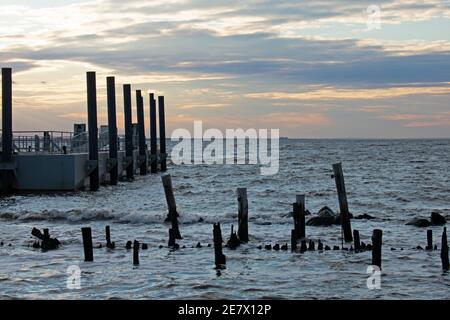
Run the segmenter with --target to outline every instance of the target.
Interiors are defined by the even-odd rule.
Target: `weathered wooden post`
[[[136,94],[137,114],[139,130],[138,134],[139,138],[139,153],[140,171],[140,175],[147,175],[147,152],[145,132],[144,109],[144,104],[142,95],[141,90],[136,90]]]
[[[353,230],[354,246],[355,252],[358,252],[361,248],[360,238],[359,231],[357,230]]]
[[[89,161],[88,168],[90,180],[90,190],[95,191],[99,189],[99,180],[98,157],[98,138],[97,115],[97,107],[96,84],[96,72],[87,72],[87,90],[88,124],[88,129],[89,133],[88,137],[89,141]]]
[[[448,271],[449,269],[449,248],[447,238],[446,227],[444,227],[443,234],[442,233],[441,252],[441,259],[443,271]]]
[[[139,251],[140,243],[136,240],[134,240],[133,247],[133,265],[135,266],[139,265]]]
[[[161,171],[163,172],[167,171],[167,163],[166,142],[165,121],[165,105],[164,96],[159,96],[158,98],[159,114],[159,118],[160,140],[160,149],[161,167]]]
[[[244,243],[249,241],[248,230],[248,208],[247,189],[245,188],[239,188],[237,189],[238,201],[238,237],[240,241]]]
[[[113,242],[111,242],[110,231],[110,226],[106,226],[105,228],[106,240],[106,247],[110,249],[114,249],[115,247],[115,243]]]
[[[291,229],[291,251],[294,252],[297,250],[297,232],[294,228],[292,231]]]
[[[433,241],[432,230],[430,229],[431,230],[427,230],[427,245],[426,250],[433,250]]]
[[[82,231],[83,244],[84,250],[85,262],[92,262],[93,260],[93,252],[92,237],[91,228],[89,227],[85,227],[81,229]]]
[[[342,168],[342,163],[338,163],[333,165],[333,169],[336,186],[338,194],[340,209],[342,230],[343,230],[345,242],[352,242],[352,235],[350,219],[350,215],[348,207],[344,178]]]
[[[303,195],[298,195],[295,203],[293,203],[294,228],[296,230],[297,238],[298,239],[302,239],[306,237],[305,226],[306,225],[305,220],[305,196]]]
[[[214,224],[213,229],[214,248],[215,254],[215,264],[217,269],[221,269],[226,263],[226,258],[222,250],[222,241],[223,243],[220,225],[220,223],[216,223],[218,224]]]
[[[171,175],[169,174],[165,174],[161,177],[163,185],[167,204],[168,208],[168,215],[165,221],[170,221],[172,224],[172,228],[175,233],[176,239],[182,239],[179,229],[178,222],[177,217],[178,219],[178,214],[174,195],[173,190]]]
[[[374,229],[376,230],[373,230],[372,241],[372,265],[378,266],[381,270],[381,266],[382,258],[381,259],[382,252],[382,230],[378,229]]]
[[[152,92],[150,95],[150,141],[151,139],[150,146],[150,152],[151,156],[150,157],[151,173],[157,173],[158,169],[157,148],[157,125],[156,104],[156,100],[154,99],[154,95]]]
[[[10,163],[13,158],[13,144],[12,121],[12,68],[2,68],[2,163]]]
[[[115,77],[107,77],[107,97],[108,119],[109,150],[109,162],[108,162],[110,178],[110,185],[116,185],[118,180],[118,135],[117,131],[116,108],[116,100],[115,81]]]
[[[125,84],[124,86],[123,84],[124,105],[125,134],[125,152],[126,160],[125,158],[126,175],[128,180],[134,180],[134,164],[133,155],[134,151],[133,140],[132,117],[131,102],[131,85]]]
[[[0,173],[0,187],[4,193],[11,193],[14,176],[13,166],[11,167],[13,159],[13,143],[12,120],[12,68],[2,68],[2,152],[1,159],[3,168]]]

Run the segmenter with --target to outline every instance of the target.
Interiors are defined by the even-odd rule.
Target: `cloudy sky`
[[[115,75],[118,86],[118,124],[123,127],[122,83],[131,83],[134,88],[166,96],[169,134],[175,128],[192,128],[194,120],[203,120],[205,127],[224,128],[279,128],[284,136],[310,138],[333,137],[450,137],[450,0],[411,1],[321,0],[310,1],[292,0],[84,0],[0,0],[0,66],[13,68],[14,92],[14,130],[72,130],[73,122],[86,122],[85,71],[97,71],[99,122],[106,123],[105,76]]]

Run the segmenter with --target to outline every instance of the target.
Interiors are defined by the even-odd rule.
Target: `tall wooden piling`
[[[12,120],[12,68],[2,68],[2,151],[1,160],[4,165],[12,164],[13,158],[13,143]],[[5,193],[11,192],[13,187],[14,171],[10,170],[2,170],[0,173],[0,190]]]
[[[168,208],[168,215],[165,221],[170,221],[172,224],[172,228],[175,233],[175,237],[178,239],[182,239],[179,229],[178,222],[178,215],[175,198],[173,191],[172,179],[170,174],[165,174],[161,177],[163,185],[167,204]]]
[[[305,218],[305,211],[304,202],[296,202],[294,203],[293,204],[293,208],[294,228],[295,232],[296,230],[296,235],[298,240],[302,239],[306,237],[305,226],[306,225]]]
[[[443,271],[448,271],[449,269],[449,249],[447,237],[446,228],[445,226],[442,234],[441,251],[441,259]]]
[[[142,95],[141,90],[136,90],[136,97],[137,113],[138,123],[139,129],[138,127],[139,149],[140,173],[140,175],[147,175],[147,150],[145,132],[144,109],[144,104]]]
[[[110,230],[110,226],[106,226],[105,228],[106,240],[106,247],[111,249],[115,247],[115,244],[111,242]]]
[[[426,249],[429,250],[433,250],[433,241],[432,230],[430,229],[431,230],[427,230],[427,245]]]
[[[98,158],[98,137],[97,114],[97,107],[96,84],[96,72],[87,72],[87,97],[88,119],[88,128],[89,150],[90,172],[89,176],[90,180],[90,190],[95,191],[99,189],[100,181],[99,177]]]
[[[89,227],[85,227],[81,229],[82,231],[83,244],[84,250],[85,262],[92,262],[93,260],[93,250],[92,237],[91,228]]]
[[[342,169],[342,163],[333,164],[333,169],[339,201],[341,218],[341,223],[345,242],[350,242],[353,240],[352,235],[350,217],[347,200],[344,177]]]
[[[238,201],[238,236],[240,241],[243,242],[247,242],[249,241],[248,230],[248,208],[247,189],[245,188],[239,188],[237,189]]]
[[[139,265],[139,251],[140,243],[136,240],[134,240],[133,247],[133,265],[135,266]]]
[[[158,98],[159,114],[159,118],[160,140],[160,149],[161,167],[161,171],[163,172],[167,171],[167,159],[166,142],[165,121],[165,103],[164,96],[159,96]]]
[[[297,240],[298,240],[297,236],[297,232],[294,228],[292,231],[291,229],[291,251],[294,252],[297,250]]]
[[[154,95],[152,92],[149,96],[150,104],[150,155],[150,159],[151,173],[157,173],[158,168],[157,149],[157,123],[156,104],[156,100],[154,99]]]
[[[360,238],[359,231],[357,230],[353,230],[354,246],[355,252],[359,251],[361,248]]]
[[[115,81],[115,77],[107,77],[107,98],[108,120],[109,149],[109,163],[110,185],[116,185],[118,181],[118,135],[117,131],[116,108],[116,100]]]
[[[2,68],[2,153],[1,158],[3,163],[11,163],[13,156],[13,144],[12,121],[12,68]]]
[[[381,270],[381,265],[382,259],[381,254],[382,256],[382,230],[378,229],[374,229],[376,230],[373,230],[372,241],[372,265],[378,266]]]
[[[133,154],[134,150],[133,141],[132,116],[131,101],[131,85],[125,84],[123,87],[124,109],[125,141],[126,170],[126,175],[128,180],[132,180],[134,177],[134,165]]]
[[[218,224],[214,224],[213,229],[214,248],[215,254],[215,262],[216,268],[220,269],[221,268],[226,264],[226,258],[222,250],[222,241],[223,243],[220,225],[220,223],[216,223]]]

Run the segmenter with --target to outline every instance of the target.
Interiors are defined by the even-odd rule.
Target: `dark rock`
[[[334,225],[339,223],[338,220],[340,220],[338,215],[332,211],[329,207],[325,206],[319,211],[317,216],[310,218],[306,223],[306,225],[311,226],[329,226]]]
[[[361,214],[363,215],[359,215],[354,218],[357,219],[365,219],[369,220],[374,219],[376,218],[367,214]]]
[[[339,246],[335,246],[334,245],[333,250],[340,250],[340,247]]]
[[[132,241],[127,241],[126,245],[125,246],[126,249],[129,250],[132,248]]]
[[[201,216],[198,221],[200,223],[204,222],[204,220]]]
[[[257,249],[262,250],[262,246],[260,244],[257,248]]]
[[[365,250],[366,248],[366,244],[363,242],[361,242],[360,247],[361,250]]]
[[[208,244],[207,247],[211,247],[211,244]]]
[[[111,242],[113,243],[107,243],[106,247],[109,249],[115,249],[115,242]]]
[[[101,243],[97,245],[97,249],[99,249],[103,248],[103,245]]]
[[[161,249],[165,246],[161,245],[160,244],[159,249]]]
[[[198,242],[196,246],[196,248],[202,248],[202,246],[200,242]]]
[[[281,250],[286,251],[288,250],[288,246],[289,245],[285,244],[281,246]]]
[[[5,244],[2,242],[0,242],[0,246],[3,246]]]
[[[269,244],[270,245],[265,245],[265,249],[268,250],[272,250],[272,246]]]
[[[273,250],[279,251],[280,249],[280,245],[279,244],[275,244],[273,247]]]
[[[142,250],[147,250],[148,248],[148,244],[144,243],[142,243]]]
[[[436,244],[434,247],[434,250],[438,250],[438,246]]]
[[[349,249],[345,247],[343,247],[342,250],[347,251],[349,251]]]
[[[446,224],[446,218],[438,213],[436,212],[432,212],[431,215],[431,224],[434,225],[442,225]]]
[[[406,225],[410,225],[418,227],[428,227],[432,224],[426,219],[416,218],[406,223]]]
[[[35,228],[33,228],[31,232],[32,235],[43,241],[40,244],[41,249],[45,251],[49,250],[53,250],[57,249],[60,245],[61,244],[58,239],[54,238],[51,238],[49,235],[48,229],[44,229],[44,233],[42,233],[39,229]],[[11,245],[12,244],[8,245],[11,246]]]
[[[423,250],[423,249],[420,245],[415,248],[418,250]]]
[[[396,251],[396,248],[391,248],[391,251]]]
[[[365,249],[369,251],[373,250],[372,249],[372,244],[367,244]]]
[[[325,247],[325,251],[327,251],[331,250],[331,249],[327,244]]]

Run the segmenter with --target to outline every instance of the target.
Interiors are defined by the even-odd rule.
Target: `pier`
[[[118,180],[132,181],[137,171],[142,175],[166,171],[165,136],[165,112],[164,97],[158,96],[158,114],[157,111],[155,95],[150,93],[150,101],[147,106],[140,90],[136,90],[136,106],[133,111],[130,84],[123,84],[125,121],[125,135],[118,135],[116,115],[116,85],[114,77],[107,77],[107,106],[97,106],[97,81],[95,72],[87,72],[86,77],[87,99],[87,124],[79,123],[73,125],[73,131],[13,131],[12,115],[13,111],[12,68],[2,68],[2,123],[0,149],[1,154],[0,169],[0,193],[7,194],[11,192],[71,191],[89,188],[92,192],[98,190],[102,184],[116,185]],[[103,108],[108,112],[108,124],[99,127],[97,121],[97,111]],[[149,138],[147,142],[145,128],[145,112],[149,119]],[[159,115],[160,142],[158,146],[156,135],[157,115]],[[132,124],[132,111],[137,113],[138,123]]]

